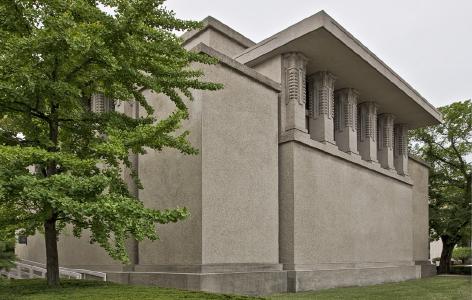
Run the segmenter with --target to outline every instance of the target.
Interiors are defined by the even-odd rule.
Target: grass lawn
[[[250,297],[226,295],[197,292],[184,291],[173,289],[167,289],[155,287],[122,285],[110,283],[94,281],[68,280],[61,281],[61,288],[48,288],[44,280],[36,279],[31,280],[13,280],[9,282],[5,280],[0,280],[0,300],[21,299],[32,299],[36,300],[55,299],[88,299],[86,300],[121,299],[146,300],[148,299],[165,300],[184,299],[188,300],[205,299],[219,300],[226,299],[230,300],[243,299],[255,299]]]
[[[329,289],[316,292],[305,292],[293,294],[282,294],[273,296],[269,299],[279,300],[288,299],[298,300],[305,299],[329,300],[328,299],[417,299],[433,299],[437,300],[442,299],[463,299],[472,300],[472,284],[471,277],[465,276],[437,276],[435,277],[396,283],[391,283],[362,287],[356,287]]]
[[[122,285],[100,282],[64,280],[61,288],[57,289],[48,288],[43,280],[0,280],[0,299],[4,300],[11,299],[132,299],[136,300],[147,299],[165,300],[170,299],[184,299],[188,300],[199,299],[226,299],[230,300],[237,299],[365,299],[472,299],[472,283],[470,277],[462,276],[438,277],[399,283],[395,283],[364,287],[340,288],[321,291],[292,294],[280,294],[265,298],[258,298],[184,291],[151,287]]]

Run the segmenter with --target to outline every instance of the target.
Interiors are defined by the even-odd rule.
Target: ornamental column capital
[[[344,88],[335,91],[335,114],[334,118],[335,138],[336,143],[339,149],[350,154],[358,155],[357,138],[357,109],[359,96],[359,92],[352,88]]]
[[[390,170],[394,170],[394,159],[393,155],[394,135],[394,125],[395,115],[388,113],[384,113],[379,115],[378,116],[378,158],[380,163],[382,167]]]
[[[282,55],[284,64],[284,67],[288,68],[293,67],[297,68],[301,67],[305,68],[308,61],[308,59],[303,53],[299,52],[287,52]]]
[[[378,106],[375,102],[369,101],[359,103],[358,108],[358,126],[357,130],[358,138],[358,149],[361,156],[364,160],[374,163],[378,163],[377,158],[377,114]]]
[[[328,71],[321,71],[308,76],[309,116],[309,125],[311,138],[318,141],[325,143],[335,144],[334,137],[334,84],[337,77]]]
[[[282,55],[282,99],[280,108],[281,112],[281,127],[283,131],[286,131],[295,129],[307,133],[305,115],[306,93],[306,65],[308,60],[305,55],[299,52],[289,52]]]
[[[398,124],[394,124],[394,165],[397,172],[401,175],[408,176],[408,131],[409,127],[408,124],[400,123]]]

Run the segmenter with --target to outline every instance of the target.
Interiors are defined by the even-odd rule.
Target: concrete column
[[[382,167],[389,170],[394,170],[394,157],[393,153],[394,135],[394,120],[395,118],[393,114],[380,114],[378,117],[378,159]]]
[[[377,158],[377,147],[376,143],[377,135],[377,105],[373,102],[363,102],[358,105],[358,149],[362,159],[374,163],[378,163]]]
[[[282,86],[283,86],[281,110],[282,116],[282,127],[283,131],[298,130],[307,133],[305,122],[306,84],[306,67],[307,59],[303,54],[295,52],[283,54],[283,79]]]
[[[114,102],[111,98],[106,97],[102,94],[93,94],[91,98],[91,110],[96,113],[106,113],[114,110],[115,108]]]
[[[334,116],[335,114],[334,122],[335,132],[334,130],[336,144],[339,149],[350,154],[358,154],[357,143],[357,106],[359,94],[355,89],[349,88],[339,90],[335,91],[335,105]]]
[[[309,76],[308,80],[309,106],[309,130],[311,138],[318,141],[335,145],[334,136],[334,84],[336,77],[332,74],[326,71],[321,71]]]
[[[407,124],[395,124],[394,127],[394,165],[397,172],[401,175],[408,176],[408,128]]]

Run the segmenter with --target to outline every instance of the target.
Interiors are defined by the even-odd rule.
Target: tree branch
[[[93,57],[89,57],[79,65],[74,68],[65,78],[66,83],[67,82],[71,80],[72,80],[76,73],[78,73],[82,68],[91,63],[95,60]]]
[[[6,108],[13,111],[24,113],[29,113],[34,116],[48,122],[50,121],[49,117],[45,114],[32,108],[28,105],[25,103],[14,101],[13,104],[17,104],[26,108],[28,110],[23,110],[9,106],[3,106]]]
[[[460,165],[461,173],[463,173],[464,177],[467,179],[468,176],[467,171],[466,165],[464,161],[457,148],[456,147],[454,138],[451,137],[450,141],[451,143],[451,147],[456,155],[459,161]]]
[[[428,150],[428,154],[435,158],[436,159],[451,166],[455,168],[459,168],[461,167],[456,164],[454,164],[454,163],[444,159],[444,158],[437,155],[431,150]]]

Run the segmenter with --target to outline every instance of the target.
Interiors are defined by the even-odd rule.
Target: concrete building
[[[440,239],[436,241],[431,241],[429,245],[430,247],[430,261],[435,258],[440,258],[441,256],[443,245],[441,239]],[[437,265],[439,265],[439,261],[438,261],[434,263]]]
[[[187,206],[192,216],[185,221],[159,227],[160,241],[135,243],[130,241],[129,249],[133,264],[124,266],[111,259],[97,245],[89,245],[86,234],[80,241],[65,233],[59,240],[61,266],[106,271],[110,280],[134,284],[154,284],[159,286],[227,293],[262,294],[291,291],[304,291],[341,286],[364,285],[418,278],[431,274],[434,270],[428,262],[428,167],[421,161],[409,158],[407,151],[407,130],[441,123],[441,114],[415,90],[327,14],[322,11],[256,44],[232,29],[211,17],[204,19],[204,28],[183,34],[184,47],[214,56],[220,61],[217,65],[193,65],[205,72],[205,80],[223,83],[225,88],[216,92],[196,91],[192,102],[188,102],[191,117],[183,126],[191,132],[190,140],[201,152],[196,156],[184,156],[173,150],[150,152],[134,159],[145,189],[139,192],[139,198],[149,207],[159,208]],[[29,237],[27,245],[18,245],[17,252],[20,258],[38,262],[45,262],[43,237]],[[173,112],[174,106],[164,95],[142,91],[161,116]],[[139,109],[129,104],[116,108],[131,114],[139,114]]]

